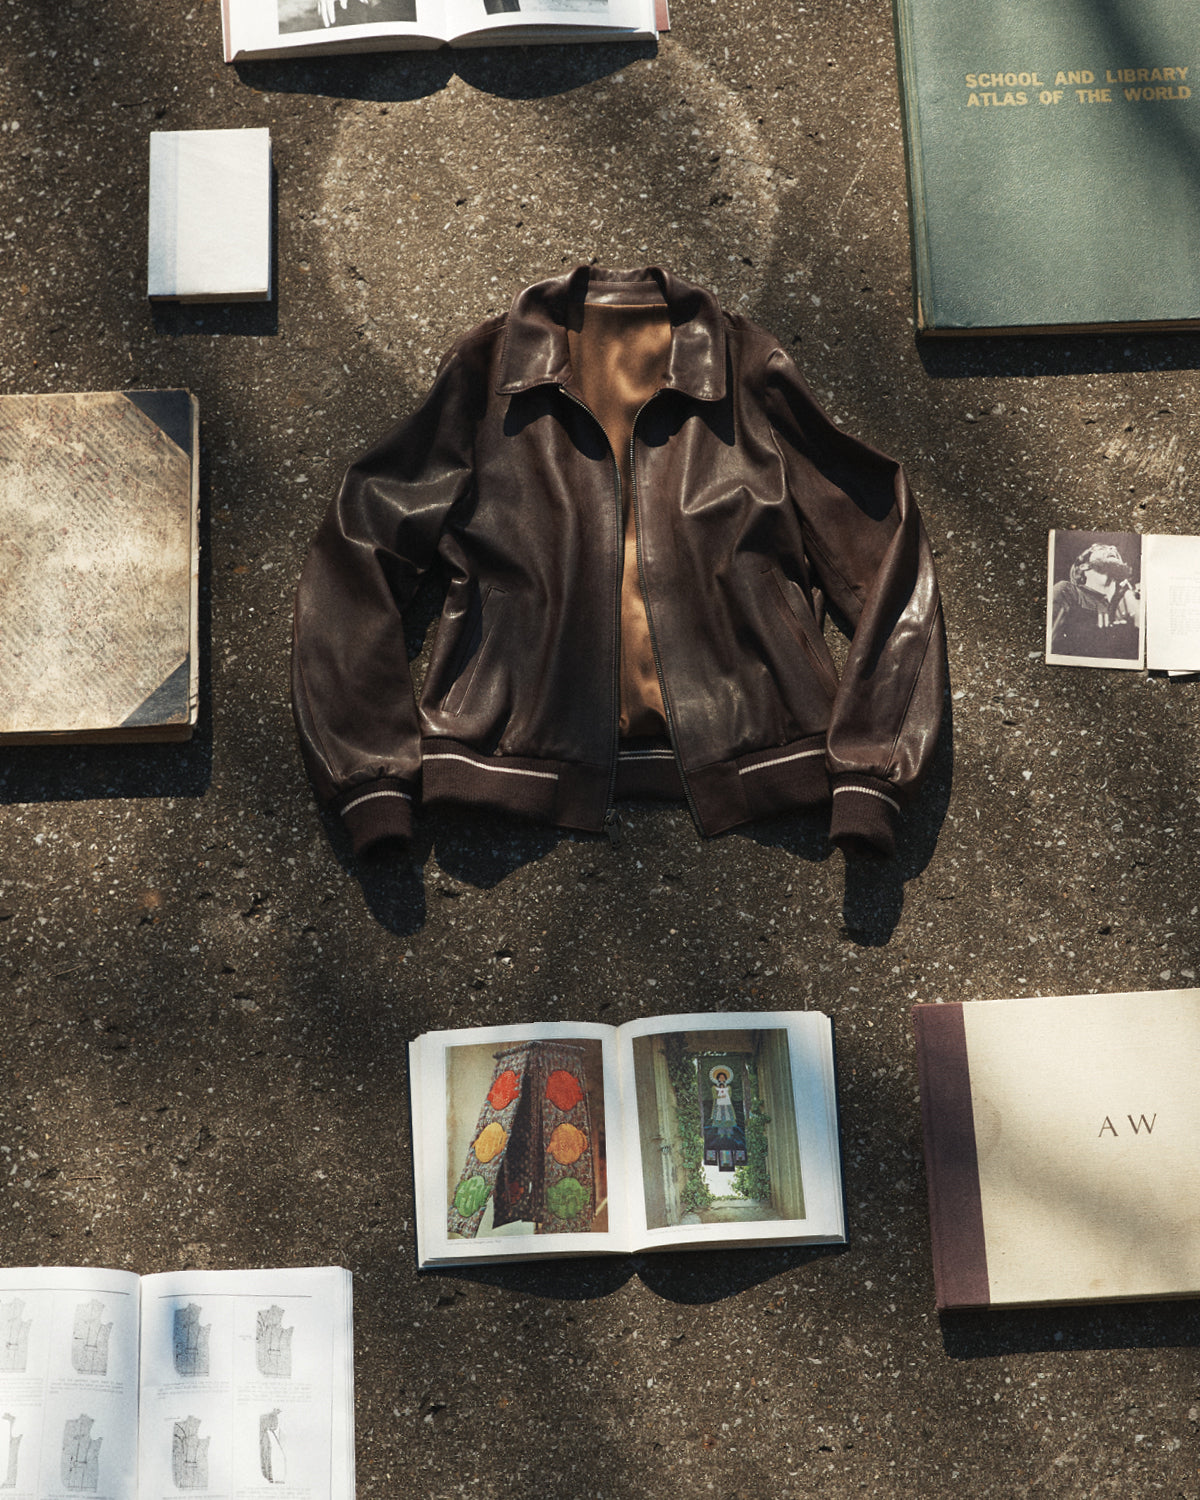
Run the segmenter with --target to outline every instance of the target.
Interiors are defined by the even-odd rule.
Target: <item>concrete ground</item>
[[[1200,434],[1199,342],[1189,335],[915,344],[911,322],[904,172],[886,0],[677,1],[663,43],[224,66],[217,0],[2,0],[0,18],[0,390],[17,392],[189,385],[203,412],[203,719],[190,746],[0,750],[0,1128],[3,1260],[161,1268],[342,1262],[355,1272],[359,1493],[365,1497],[883,1497],[1200,1495],[1200,1315],[1186,1302],[939,1317],[934,1310],[910,1005],[914,1002],[1189,984],[1197,974],[1198,685],[1050,668],[1041,659],[1047,527],[1200,532],[1192,467]],[[410,854],[361,868],[317,814],[293,744],[286,671],[291,597],[308,541],[348,459],[421,397],[443,346],[525,284],[592,256],[609,265],[666,263],[778,333],[840,422],[907,462],[936,549],[946,602],[953,693],[935,775],[906,822],[899,860],[883,868],[830,851],[822,817],[795,817],[701,843],[682,809],[629,808],[621,845],[478,817],[427,817]],[[405,1043],[421,1030],[460,1024],[808,1005],[835,1020],[850,1243],[845,1248],[686,1254],[420,1275],[415,1270]],[[147,138],[152,128],[271,126],[278,183],[278,296],[268,307],[151,309],[144,296]]]

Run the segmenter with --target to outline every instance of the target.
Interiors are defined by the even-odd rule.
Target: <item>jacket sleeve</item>
[[[792,361],[777,347],[767,361],[767,398],[792,497],[799,511],[809,563],[825,595],[853,629],[850,647],[833,704],[827,740],[827,765],[833,789],[831,839],[844,848],[894,854],[896,816],[930,766],[940,725],[946,679],[946,653],[939,592],[930,545],[901,465],[837,429],[820,409]]]
[[[478,392],[460,345],[448,355],[424,404],[352,465],[314,540],[301,577],[295,605],[292,660],[292,702],[303,756],[319,800],[341,815],[357,853],[386,838],[410,836],[420,773],[419,727],[402,617],[423,573],[433,564],[449,512],[472,491],[471,435]]]

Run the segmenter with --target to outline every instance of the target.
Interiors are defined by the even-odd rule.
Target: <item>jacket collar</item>
[[[664,388],[677,390],[702,401],[722,400],[726,387],[726,348],[724,320],[715,296],[657,267],[634,270],[609,270],[583,264],[567,275],[531,285],[516,296],[508,316],[497,387],[499,394],[511,394],[547,383],[567,385],[571,376],[567,334],[569,305],[587,298],[619,293],[623,285],[656,282],[669,311],[672,325],[672,344]]]

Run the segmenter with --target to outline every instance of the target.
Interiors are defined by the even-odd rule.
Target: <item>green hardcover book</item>
[[[1200,4],[1191,0],[900,0],[894,2],[909,184],[917,329],[937,335],[1179,327],[1200,322]]]

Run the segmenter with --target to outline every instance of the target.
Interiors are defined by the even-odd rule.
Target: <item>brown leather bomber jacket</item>
[[[939,596],[929,545],[900,465],[831,425],[779,343],[703,291],[658,268],[613,272],[585,266],[519,293],[509,313],[470,331],[449,350],[426,402],[351,468],[313,543],[298,591],[293,658],[293,704],[306,763],[320,799],[340,813],[357,849],[410,832],[414,803],[452,801],[521,813],[580,830],[601,830],[625,794],[684,795],[701,833],[711,835],[760,816],[830,801],[833,841],[892,853],[894,817],[928,766],[938,732],[946,667]],[[418,708],[414,700],[401,614],[423,573],[440,559],[450,581]],[[840,680],[822,634],[827,600],[854,630]]]

